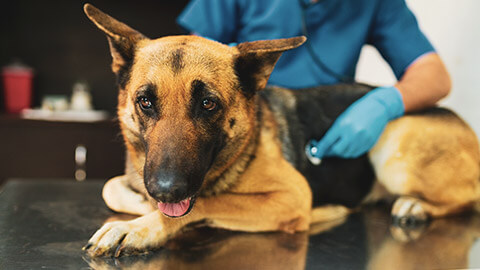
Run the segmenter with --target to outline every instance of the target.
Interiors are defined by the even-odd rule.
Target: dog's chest
[[[367,92],[370,88],[364,86],[350,85],[337,87],[320,87],[313,89],[292,91],[278,88],[268,88],[262,93],[262,97],[268,104],[275,118],[277,129],[277,135],[282,145],[282,151],[285,159],[307,178],[313,193],[313,206],[335,203],[353,207],[361,203],[371,190],[374,180],[373,170],[367,156],[348,160],[336,158],[323,159],[322,163],[317,166],[312,164],[305,155],[305,146],[310,139],[320,139],[325,133],[333,122],[348,106]]]

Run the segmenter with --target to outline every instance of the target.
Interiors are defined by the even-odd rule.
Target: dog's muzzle
[[[192,208],[195,201],[195,195],[198,191],[199,186],[187,175],[180,173],[169,173],[162,170],[161,172],[157,172],[145,179],[145,186],[150,196],[157,201],[157,207],[161,212],[170,217],[180,217],[186,215]]]

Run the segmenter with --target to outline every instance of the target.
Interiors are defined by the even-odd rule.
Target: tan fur
[[[139,193],[134,191],[129,185],[130,178],[125,175],[120,176],[108,180],[103,189],[102,196],[105,202],[109,208],[115,211],[129,214],[138,215],[144,215],[149,213],[155,210],[151,203],[145,197],[144,193]]]
[[[378,181],[390,194],[416,197],[424,210],[431,216],[442,216],[460,211],[472,206],[480,197],[480,162],[479,147],[476,135],[461,119],[452,114],[435,116],[427,115],[415,115],[405,116],[390,123],[376,145],[369,153]],[[393,209],[394,215],[399,206]]]
[[[254,232],[279,230],[287,232],[304,231],[308,229],[310,223],[311,193],[306,180],[282,157],[272,120],[267,122],[271,124],[263,126],[255,158],[241,176],[237,184],[227,192],[214,196],[199,198],[192,213],[186,216],[174,219],[166,217],[157,210],[131,221],[122,221],[107,223],[93,235],[89,242],[95,243],[95,247],[89,251],[91,255],[112,255],[119,256],[121,252],[130,253],[140,252],[146,249],[161,246],[168,239],[174,236],[185,226],[193,222],[206,221],[209,226],[228,229]],[[118,245],[119,238],[125,236],[118,249],[114,248]],[[258,222],[258,216],[263,217],[262,222]],[[273,117],[266,113],[265,118]],[[254,213],[251,211],[252,207],[256,209]]]
[[[296,232],[308,230],[311,223],[332,221],[336,225],[351,211],[342,206],[328,206],[311,210],[312,194],[306,179],[284,157],[279,136],[280,132],[276,118],[266,103],[253,93],[242,93],[242,83],[253,83],[254,92],[263,89],[274,66],[283,51],[299,46],[305,41],[305,37],[267,41],[250,42],[231,47],[195,36],[173,36],[152,40],[87,4],[84,9],[89,17],[108,37],[113,58],[112,70],[121,78],[118,106],[118,114],[127,150],[126,175],[111,179],[105,186],[103,196],[108,206],[117,211],[144,215],[133,220],[107,223],[93,235],[86,248],[92,256],[132,254],[159,247],[190,224],[201,222],[213,227],[251,232],[272,231]],[[478,143],[472,131],[456,116],[417,116],[404,116],[390,124],[370,155],[378,180],[369,199],[381,199],[390,194],[400,197],[393,209],[393,214],[401,217],[411,215],[422,218],[428,215],[439,216],[462,210],[479,199],[480,160]],[[155,210],[157,201],[150,197],[144,183],[144,169],[162,163],[158,159],[174,145],[174,154],[168,157],[198,160],[204,158],[195,150],[201,147],[201,138],[210,134],[192,121],[188,105],[192,100],[191,87],[195,80],[204,81],[224,105],[223,118],[218,118],[219,127],[225,134],[225,145],[217,154],[204,178],[197,201],[191,213],[177,218],[170,218]],[[161,119],[153,119],[139,112],[135,106],[136,94],[147,86],[161,102]],[[244,74],[235,69],[237,65],[245,64],[243,72],[253,72],[251,81],[242,81]],[[130,68],[129,78],[122,78],[121,72],[126,67]],[[133,61],[129,67],[129,55]],[[250,71],[250,66],[259,70]],[[320,226],[323,230],[331,226]]]
[[[208,40],[193,36],[177,36],[151,40],[146,38],[132,39],[120,37],[125,33],[137,33],[132,29],[126,30],[124,25],[107,16],[97,16],[102,13],[88,4],[85,9],[90,18],[105,31],[111,42],[121,42],[121,47],[134,48],[135,59],[131,67],[130,78],[120,91],[118,113],[127,149],[127,175],[110,180],[105,187],[104,197],[112,209],[134,213],[143,213],[150,210],[137,200],[140,193],[154,203],[141,185],[146,158],[141,136],[153,142],[149,150],[160,155],[164,149],[158,147],[166,140],[180,136],[185,143],[177,150],[195,154],[196,137],[203,132],[194,127],[183,104],[188,104],[190,98],[188,89],[194,79],[199,79],[208,83],[212,89],[222,89],[217,94],[229,110],[225,113],[224,129],[227,135],[227,144],[218,155],[206,176],[201,193],[205,196],[198,198],[193,211],[189,215],[174,219],[166,217],[157,210],[134,220],[108,223],[93,236],[90,241],[94,247],[90,248],[91,255],[131,253],[159,246],[176,234],[186,225],[195,222],[207,222],[210,226],[242,231],[282,231],[291,232],[307,230],[310,222],[311,192],[305,178],[282,157],[273,116],[262,102],[247,102],[246,95],[241,95],[233,66],[236,57],[245,57],[246,62],[257,57],[267,59],[262,76],[256,75],[257,84],[264,84],[282,51],[297,46],[303,42],[304,38],[283,41],[250,43],[238,48],[233,48]],[[143,116],[135,113],[132,104],[135,98],[135,92],[148,84],[154,85],[162,105],[162,120],[142,130],[139,126]],[[182,47],[182,61],[189,65],[181,65],[181,71],[172,70],[172,49]],[[111,46],[114,64],[113,71],[117,74],[125,59],[118,58],[117,46]],[[256,117],[257,111],[256,106],[262,106],[262,118],[259,127]],[[120,202],[112,195],[119,192],[125,196],[125,201]],[[235,119],[235,125],[231,128],[228,121],[231,117]],[[120,26],[120,33],[115,32],[115,25]],[[251,212],[252,207],[256,207],[256,213]],[[120,244],[119,237],[125,237]]]

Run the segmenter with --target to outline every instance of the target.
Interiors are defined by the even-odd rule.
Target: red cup
[[[33,72],[31,68],[19,64],[15,64],[10,66],[4,67],[2,71],[2,75],[4,86],[5,103],[6,113],[20,113],[24,109],[31,107],[32,95],[32,86]]]

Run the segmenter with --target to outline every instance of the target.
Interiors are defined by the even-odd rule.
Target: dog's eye
[[[215,110],[217,106],[216,102],[208,98],[207,98],[202,101],[202,106],[205,110],[210,111],[211,111]]]
[[[153,106],[151,101],[146,97],[141,97],[139,98],[138,99],[138,103],[143,110],[148,110],[152,108]]]

